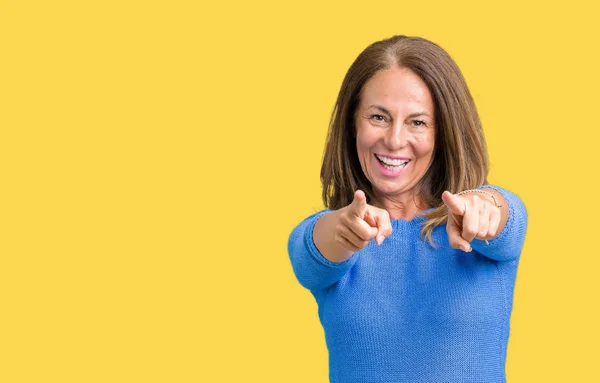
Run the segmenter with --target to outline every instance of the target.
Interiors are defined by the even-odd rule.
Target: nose
[[[402,148],[407,144],[408,140],[408,134],[407,127],[400,122],[396,122],[388,131],[385,137],[385,143],[388,148],[392,151],[396,151]]]

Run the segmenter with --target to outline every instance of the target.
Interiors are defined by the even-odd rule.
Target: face
[[[421,179],[430,165],[434,150],[435,128],[433,99],[427,86],[422,79],[409,69],[395,67],[378,72],[367,81],[362,91],[360,103],[356,112],[356,137],[357,151],[363,172],[371,183],[375,191],[385,199],[405,201],[412,196],[413,188]]]

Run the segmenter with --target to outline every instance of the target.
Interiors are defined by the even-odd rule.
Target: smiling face
[[[370,78],[363,87],[359,105],[355,115],[357,152],[363,172],[372,185],[375,193],[381,196],[383,200],[407,203],[413,195],[413,189],[423,177],[432,160],[434,149],[435,133],[434,106],[432,97],[426,84],[418,75],[406,68],[393,67],[378,72]]]

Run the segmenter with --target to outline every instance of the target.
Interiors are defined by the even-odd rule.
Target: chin
[[[384,182],[372,183],[373,187],[381,193],[388,195],[394,195],[403,194],[412,191],[418,183],[418,181],[409,183],[388,182]]]
[[[390,196],[402,194],[409,190],[409,189],[400,186],[382,185],[374,185],[374,190],[375,188],[376,192],[383,195]]]

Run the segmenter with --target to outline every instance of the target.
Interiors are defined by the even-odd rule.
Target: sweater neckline
[[[419,223],[426,220],[425,219],[425,218],[421,215],[433,210],[434,210],[434,208],[430,208],[425,210],[424,210],[419,213],[416,215],[410,220],[406,220],[402,218],[394,219],[389,220],[393,223],[400,224],[402,224]]]

